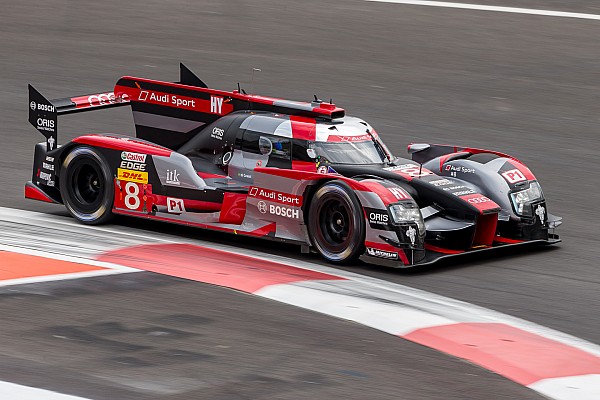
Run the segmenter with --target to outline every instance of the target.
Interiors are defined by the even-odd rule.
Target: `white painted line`
[[[87,399],[80,397],[62,394],[42,389],[29,387],[7,382],[0,381],[0,399],[13,400],[87,400]]]
[[[339,318],[349,320],[394,335],[403,335],[418,329],[455,323],[454,320],[438,315],[433,314],[426,310],[421,310],[406,305],[394,303],[386,303],[376,296],[370,298],[356,297],[349,293],[336,293],[327,290],[327,287],[338,289],[347,282],[341,281],[307,281],[302,283],[272,285],[265,287],[254,293],[256,295]]]
[[[560,400],[596,400],[600,399],[600,375],[595,374],[591,375],[572,376],[559,378],[545,379],[534,383],[528,386],[530,388],[553,399]]]
[[[475,4],[419,0],[364,0],[371,2],[393,3],[400,4],[447,8],[462,9],[485,11],[524,14],[555,17],[570,18],[593,20],[600,20],[600,15],[595,14],[579,13],[557,11],[538,9],[518,8],[514,7],[492,6]]]

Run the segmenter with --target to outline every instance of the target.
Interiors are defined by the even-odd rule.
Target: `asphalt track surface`
[[[23,200],[23,183],[30,178],[33,145],[42,138],[27,122],[27,82],[51,98],[109,90],[122,74],[176,81],[178,61],[183,61],[213,88],[233,89],[238,81],[256,93],[300,100],[319,95],[370,121],[393,151],[401,156],[409,142],[437,142],[488,148],[507,152],[527,163],[541,182],[552,212],[566,219],[559,232],[565,241],[556,248],[446,264],[411,274],[358,264],[347,269],[484,306],[600,343],[600,279],[597,241],[600,153],[597,133],[600,56],[600,24],[596,21],[353,1],[212,1],[198,2],[174,1],[82,2],[1,2],[0,29],[0,84],[0,206],[64,214],[61,208]],[[29,286],[20,294],[3,289],[0,299],[1,328],[0,379],[98,399],[278,398],[386,398],[431,399],[540,398],[537,394],[474,366],[367,328],[223,289],[177,279],[144,273]],[[130,111],[119,108],[60,119],[59,142],[89,132],[133,133]],[[599,14],[598,6],[592,1],[517,1],[479,2],[483,4]],[[193,230],[177,230],[181,235],[232,243],[248,248],[300,257],[297,248],[275,249],[274,244]],[[148,347],[142,360],[127,360],[119,343]],[[78,345],[50,339],[64,330],[84,336]],[[148,334],[155,328],[179,331],[163,341]],[[145,223],[147,230],[176,232],[165,224]],[[122,230],[140,222],[123,219]],[[250,84],[251,68],[262,68]]]

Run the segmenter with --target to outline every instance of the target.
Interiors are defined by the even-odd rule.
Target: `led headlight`
[[[415,204],[395,204],[390,206],[389,209],[394,223],[413,222],[417,224],[420,235],[425,232],[425,228],[423,219],[419,209]]]
[[[540,185],[536,182],[531,182],[529,188],[521,191],[511,193],[510,196],[516,213],[519,215],[531,217],[532,215],[532,207],[528,206],[531,204],[542,199],[543,197],[542,191]]]

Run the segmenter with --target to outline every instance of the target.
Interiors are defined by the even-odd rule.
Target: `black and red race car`
[[[64,205],[75,218],[86,224],[102,224],[116,214],[127,215],[300,244],[304,252],[314,249],[330,262],[343,263],[360,257],[369,262],[404,267],[426,264],[447,257],[505,246],[558,243],[559,239],[554,230],[562,221],[548,212],[542,189],[532,172],[516,158],[494,151],[446,145],[412,144],[407,148],[413,160],[393,156],[375,131],[365,120],[345,115],[344,109],[316,99],[311,104],[246,94],[243,90],[225,91],[210,89],[182,63],[180,81],[173,83],[126,76],[119,79],[113,91],[50,101],[29,85],[29,120],[47,139],[36,145],[32,180],[25,185],[25,197]],[[86,134],[60,146],[57,139],[58,115],[119,106],[131,106],[136,129],[136,138],[110,134]]]

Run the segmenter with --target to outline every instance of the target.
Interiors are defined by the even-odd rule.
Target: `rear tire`
[[[317,189],[310,203],[308,218],[308,229],[313,245],[324,258],[333,263],[347,263],[357,258],[364,251],[365,223],[362,208],[356,195],[346,183],[334,180],[327,183]]]
[[[114,189],[112,175],[104,158],[97,150],[89,147],[77,147],[70,151],[63,161],[60,176],[60,190],[65,206],[71,215],[83,223],[93,225],[104,223],[113,218],[112,209],[114,198]]]

